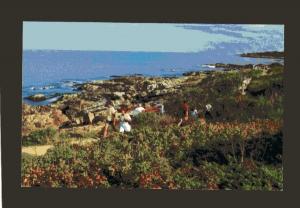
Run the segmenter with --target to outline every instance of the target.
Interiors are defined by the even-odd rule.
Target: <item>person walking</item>
[[[178,126],[181,126],[184,121],[186,121],[184,122],[188,121],[189,117],[189,106],[186,100],[184,100],[181,107],[182,109],[181,111],[183,115],[178,124]]]
[[[210,104],[208,104],[204,107],[206,108],[205,115],[206,120],[212,120],[213,118],[212,114],[211,113],[212,109],[212,105]]]
[[[116,112],[115,108],[113,106],[112,102],[108,102],[107,105],[108,103],[107,108],[108,106],[106,113],[106,120],[104,128],[103,136],[105,139],[108,135],[108,130],[110,125],[114,128],[115,128],[116,120],[115,116]]]

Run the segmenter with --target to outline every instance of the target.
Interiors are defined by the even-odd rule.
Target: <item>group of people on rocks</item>
[[[112,102],[107,102],[106,120],[103,132],[103,136],[104,138],[108,136],[109,126],[112,126],[116,131],[117,123],[119,124],[119,129],[118,131],[122,133],[126,132],[130,132],[132,128],[131,125],[132,117],[135,117],[141,113],[146,112],[155,112],[161,114],[165,113],[164,105],[161,103],[155,103],[151,106],[143,107],[143,104],[138,104],[131,108],[127,106],[121,106],[118,112],[114,107]],[[182,104],[181,109],[182,116],[181,114],[179,121],[178,126],[180,126],[187,122],[191,118],[196,121],[199,117],[199,111],[195,108],[190,109],[189,103],[185,100]],[[212,119],[212,113],[211,115],[212,107],[211,103],[205,106],[205,112],[204,117],[207,119]]]
[[[146,112],[155,112],[163,114],[165,112],[164,109],[164,105],[161,103],[157,103],[152,106],[145,107],[144,108],[142,104],[138,104],[132,108],[131,109],[126,106],[122,106],[119,110],[119,112],[114,108],[113,104],[110,100],[107,104],[106,116],[106,120],[103,132],[103,136],[104,138],[108,136],[108,135],[109,126],[112,126],[116,131],[117,123],[119,123],[119,132],[123,133],[126,132],[130,132],[132,128],[130,124],[131,120],[132,122],[132,117],[135,117],[141,113]]]

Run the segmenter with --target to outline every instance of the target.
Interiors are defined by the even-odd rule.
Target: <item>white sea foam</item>
[[[215,65],[205,64],[203,64],[202,67],[205,68],[216,68]]]

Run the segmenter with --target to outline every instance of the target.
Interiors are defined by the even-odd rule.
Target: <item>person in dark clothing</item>
[[[205,116],[206,120],[212,120],[213,118],[212,114],[211,113],[212,109],[212,105],[210,104],[208,104],[204,107],[206,107]]]

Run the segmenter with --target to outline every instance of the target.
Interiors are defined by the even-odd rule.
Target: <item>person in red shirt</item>
[[[189,116],[189,106],[187,102],[188,101],[184,101],[182,105],[183,113],[184,122],[185,121],[187,121]]]
[[[183,121],[188,121],[189,115],[189,106],[186,100],[184,102],[183,100],[182,107],[182,111],[183,115],[181,116],[184,118],[181,118],[178,124],[178,126],[182,126],[181,125]]]

